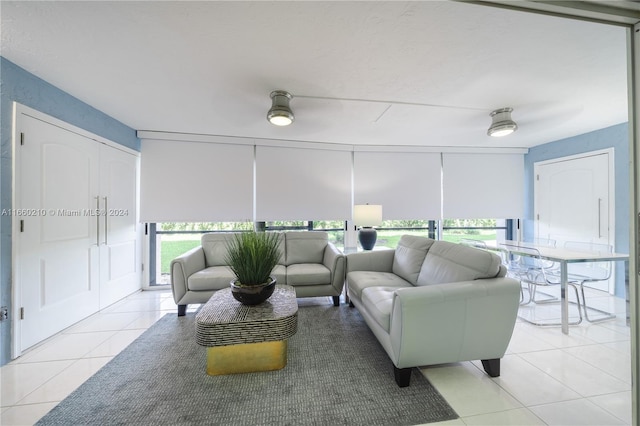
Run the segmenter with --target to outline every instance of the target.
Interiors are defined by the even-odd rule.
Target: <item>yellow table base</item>
[[[278,370],[285,367],[287,363],[287,340],[275,341],[212,347],[207,348],[207,375],[218,375]]]

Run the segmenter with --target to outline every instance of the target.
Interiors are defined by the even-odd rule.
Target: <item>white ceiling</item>
[[[405,145],[471,147],[530,147],[628,121],[626,30],[622,27],[450,1],[228,2],[143,1],[139,2],[1,2],[2,56],[136,130],[142,130],[365,145]],[[285,129],[270,125],[265,118],[270,105],[269,93],[276,88],[293,93],[292,107],[297,120]],[[520,130],[504,139],[486,137],[491,110],[511,105]]]

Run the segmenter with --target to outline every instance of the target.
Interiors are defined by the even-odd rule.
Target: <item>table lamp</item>
[[[377,232],[372,226],[379,226],[382,222],[382,206],[365,204],[366,205],[354,205],[354,224],[360,227],[358,238],[361,245],[364,250],[372,250],[375,245],[377,237]]]

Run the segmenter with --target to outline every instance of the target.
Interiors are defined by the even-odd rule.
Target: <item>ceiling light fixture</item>
[[[511,119],[511,113],[513,110],[513,108],[508,107],[491,111],[490,116],[492,119],[492,123],[487,132],[487,135],[494,137],[500,137],[508,135],[516,131],[518,127],[516,123]]]
[[[289,102],[292,98],[292,95],[288,92],[280,90],[276,90],[271,92],[270,96],[272,100],[272,106],[267,115],[267,118],[270,123],[277,126],[286,126],[291,124],[294,120],[294,115],[289,106]]]

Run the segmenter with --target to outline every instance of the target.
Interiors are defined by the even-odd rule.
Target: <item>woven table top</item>
[[[266,301],[258,305],[251,306],[243,305],[232,296],[230,288],[217,291],[196,315],[196,342],[200,345],[210,347],[284,340],[294,335],[297,330],[297,316],[298,306],[294,288],[287,285],[276,285],[273,295]]]

